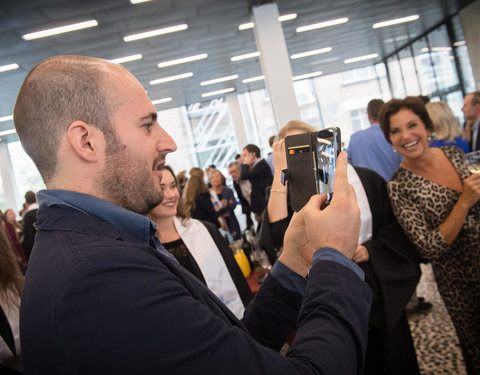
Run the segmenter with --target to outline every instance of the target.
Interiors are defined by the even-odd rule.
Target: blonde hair
[[[432,121],[434,130],[436,134],[436,139],[443,139],[449,142],[454,141],[454,138],[462,135],[462,131],[456,118],[447,103],[443,102],[431,102],[427,104],[426,103],[426,107],[428,114]]]
[[[317,131],[314,127],[305,122],[298,120],[291,120],[293,121],[289,121],[283,128],[282,127],[278,134],[278,138],[279,140],[285,138],[285,137],[288,132],[295,131],[300,131],[305,133],[309,133]]]
[[[196,209],[196,203],[195,201],[198,195],[205,192],[209,192],[208,188],[204,182],[204,173],[201,168],[193,167],[189,172],[190,176],[186,184],[183,195],[188,211],[191,212]]]

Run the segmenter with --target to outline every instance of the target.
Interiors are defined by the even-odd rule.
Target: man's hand
[[[341,252],[346,256],[351,259],[354,254],[358,244],[358,236],[360,228],[360,212],[353,187],[348,184],[347,171],[347,165],[348,161],[346,152],[341,152],[337,160],[334,183],[334,190],[333,197],[328,207],[321,211],[320,208],[324,200],[318,195],[312,197],[306,206],[303,214],[305,222],[307,236],[310,243],[317,249],[324,247],[331,247]]]
[[[251,167],[252,167],[255,161],[255,153],[247,152],[243,157],[242,163],[247,165]]]
[[[334,192],[332,200],[329,206],[323,210],[319,209],[327,199],[325,194],[313,196],[300,212],[294,214],[285,234],[284,249],[279,259],[285,265],[302,276],[306,276],[311,264],[314,251],[324,247],[331,247],[341,252],[351,259],[357,247],[360,224],[360,211],[353,188],[348,184],[347,173],[347,154],[343,152],[338,156],[334,182]]]

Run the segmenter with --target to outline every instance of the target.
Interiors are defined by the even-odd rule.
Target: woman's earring
[[[433,140],[431,139],[434,139],[436,136],[435,132],[433,132],[429,134],[427,138],[429,143]]]
[[[393,152],[397,153],[397,151],[395,147],[393,145],[392,148]]]

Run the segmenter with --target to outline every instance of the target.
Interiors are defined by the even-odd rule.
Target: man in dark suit
[[[273,177],[268,163],[263,158],[262,160],[260,150],[257,145],[249,144],[242,150],[241,158],[242,162],[241,169],[241,179],[250,181],[252,186],[251,197],[251,208],[255,215],[255,217],[258,223],[260,222],[262,212],[266,206],[266,188],[272,184]]]
[[[251,228],[253,226],[253,222],[251,216],[250,198],[251,190],[251,185],[250,181],[241,179],[241,166],[239,162],[236,161],[229,164],[229,172],[232,178],[235,191],[236,191],[237,196],[240,201],[242,209],[242,213],[246,215],[246,222],[247,228]]]
[[[470,123],[470,147],[471,151],[475,151],[480,150],[480,91],[476,91],[466,95],[464,99],[464,105],[462,109],[464,116],[465,121]]]
[[[204,285],[172,259],[155,235],[157,227],[144,215],[163,200],[161,167],[167,154],[176,150],[175,142],[158,124],[156,111],[139,81],[123,67],[101,59],[78,56],[56,56],[43,61],[28,74],[20,90],[14,112],[15,128],[24,148],[35,163],[48,189],[38,192],[38,229],[22,295],[20,318],[22,361],[25,374],[231,374],[313,374],[333,375],[360,374],[363,368],[371,293],[363,278],[363,271],[351,261],[358,242],[360,215],[355,195],[347,184],[347,155],[339,154],[335,176],[335,194],[328,208],[320,210],[326,195],[314,195],[302,212],[294,216],[285,236],[283,251],[254,299],[249,304],[241,321]],[[296,328],[296,337],[285,356],[278,352],[287,338]]]

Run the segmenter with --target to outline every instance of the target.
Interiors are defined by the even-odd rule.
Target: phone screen
[[[317,139],[317,171],[318,175],[317,184],[318,184],[317,189],[318,194],[327,193],[327,201],[330,201],[333,193],[333,189],[336,161],[339,151],[340,139],[339,141],[340,132],[335,128],[328,128],[318,132]]]

